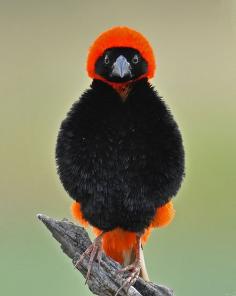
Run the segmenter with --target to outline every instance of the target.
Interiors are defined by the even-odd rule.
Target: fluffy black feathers
[[[56,157],[59,175],[64,187],[72,198],[79,202],[85,219],[91,224],[103,230],[111,230],[117,227],[136,232],[142,231],[149,225],[155,214],[156,209],[166,203],[177,193],[184,175],[184,151],[180,132],[175,121],[163,101],[145,78],[135,82],[127,99],[123,102],[117,92],[110,85],[98,80],[94,80],[90,89],[83,94],[79,101],[75,102],[66,118],[62,123],[58,138],[56,150]]]

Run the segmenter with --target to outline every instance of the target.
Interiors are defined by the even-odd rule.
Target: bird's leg
[[[141,277],[146,281],[150,281],[149,278],[145,262],[144,256],[143,247],[141,247],[140,259],[141,265],[140,277]]]
[[[117,296],[122,289],[127,287],[127,292],[131,286],[135,283],[138,278],[139,277],[142,265],[141,262],[141,251],[142,253],[141,247],[142,249],[141,242],[141,235],[143,234],[138,233],[136,236],[136,244],[134,249],[135,253],[135,259],[133,263],[117,271],[119,272],[116,273],[124,273],[128,271],[132,273],[126,278],[126,279],[122,285],[117,291],[115,295],[116,296]]]
[[[99,266],[100,268],[100,265],[102,257],[102,239],[105,232],[103,232],[97,236],[93,242],[85,251],[80,257],[78,261],[75,264],[75,268],[77,268],[81,263],[86,256],[89,256],[88,270],[87,272],[85,284],[86,284],[90,276],[93,264],[95,260],[98,260]]]

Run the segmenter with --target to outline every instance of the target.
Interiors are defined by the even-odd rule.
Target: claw
[[[78,267],[82,262],[86,256],[90,256],[89,257],[88,269],[85,281],[85,285],[86,285],[90,277],[91,272],[94,261],[98,260],[99,267],[100,267],[102,256],[102,238],[104,234],[104,232],[100,234],[94,241],[85,251],[80,257],[75,264],[75,268],[79,268]]]
[[[117,296],[122,289],[127,288],[127,294],[128,292],[130,287],[135,283],[139,276],[141,271],[142,266],[141,259],[141,234],[137,234],[136,239],[136,245],[134,249],[135,253],[136,253],[136,257],[135,261],[131,264],[117,271],[118,274],[122,273],[131,272],[131,274],[126,278],[121,286],[117,291],[115,295],[116,296]]]
[[[124,276],[124,281],[123,283],[116,292],[115,296],[118,296],[119,292],[123,289],[127,288],[127,293],[129,289],[134,283],[135,283],[138,278],[141,271],[142,265],[141,258],[140,253],[141,255],[141,235],[137,235],[137,243],[135,247],[136,257],[135,261],[131,264],[117,271],[118,274],[123,273],[124,275],[127,271],[131,273],[127,276],[129,277]],[[98,267],[100,268],[102,257],[102,238],[105,233],[106,232],[102,232],[94,241],[85,251],[80,257],[75,264],[75,268],[79,268],[78,267],[82,262],[86,256],[89,256],[88,269],[86,277],[85,284],[87,284],[91,274],[92,268],[94,261],[98,260]]]
[[[139,259],[137,258],[133,264],[129,265],[124,268],[121,269],[116,272],[119,273],[124,273],[128,271],[130,271],[132,272],[129,276],[124,282],[122,285],[117,291],[115,295],[116,296],[117,296],[122,289],[127,288],[127,293],[129,289],[134,283],[135,283],[139,276],[141,269],[141,263]]]
[[[101,250],[99,250],[98,253],[97,257],[98,263],[98,267],[100,271],[100,269],[102,257],[103,254]]]

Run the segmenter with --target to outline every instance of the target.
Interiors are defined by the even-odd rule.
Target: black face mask
[[[148,66],[146,61],[137,50],[132,48],[126,47],[113,47],[115,48],[110,48],[105,51],[102,56],[100,56],[96,62],[95,67],[95,72],[107,80],[113,82],[125,82],[134,80],[146,73]]]

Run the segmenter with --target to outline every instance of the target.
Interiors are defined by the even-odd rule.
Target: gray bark
[[[64,253],[71,258],[74,265],[80,256],[92,242],[84,228],[74,224],[65,219],[61,220],[56,220],[39,213],[38,218],[44,223],[55,239],[59,242]],[[103,254],[100,270],[97,262],[94,262],[90,278],[88,281],[88,285],[93,294],[104,296],[114,296],[116,292],[122,284],[123,280],[121,275],[116,274],[117,269],[122,268],[118,263]],[[119,294],[121,296],[173,296],[173,291],[167,287],[149,282],[145,282],[142,278],[138,278],[135,284],[127,291],[123,289]],[[88,264],[88,258],[86,257],[77,269],[81,272],[84,277],[86,276]]]

